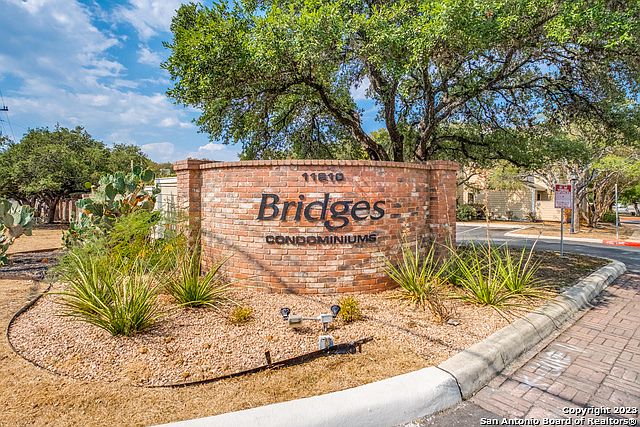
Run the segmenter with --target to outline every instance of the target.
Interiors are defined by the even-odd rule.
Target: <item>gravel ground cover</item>
[[[264,351],[269,350],[274,362],[316,350],[321,328],[319,322],[308,322],[300,329],[291,329],[279,314],[280,307],[289,306],[294,313],[312,316],[328,312],[331,305],[337,302],[337,297],[309,297],[292,295],[256,293],[249,290],[233,291],[233,300],[254,308],[254,319],[243,325],[234,325],[228,319],[227,313],[209,309],[186,309],[176,307],[167,295],[160,298],[168,316],[156,327],[130,338],[113,336],[93,326],[60,316],[59,295],[47,295],[17,319],[10,331],[10,340],[17,350],[28,359],[59,374],[83,380],[122,381],[137,385],[159,385],[210,378],[256,367],[265,364]],[[375,341],[363,346],[365,354],[373,346],[401,346],[423,359],[425,366],[436,364],[494,332],[506,324],[506,320],[490,308],[455,303],[459,326],[435,324],[429,313],[392,298],[398,292],[388,291],[383,293],[357,296],[365,319],[348,324],[338,321],[333,324],[330,332],[338,342],[347,342],[371,336]]]
[[[331,332],[339,343],[372,335],[376,341],[364,345],[362,353],[322,358],[305,364],[187,388],[152,388],[139,386],[194,380],[264,363],[264,350],[270,350],[274,360],[314,350],[320,326],[315,323],[300,331],[290,330],[277,312],[283,304],[302,314],[318,314],[327,310],[337,297],[312,298],[289,295],[261,294],[238,289],[233,296],[239,303],[254,307],[255,319],[243,326],[232,325],[226,314],[208,310],[177,310],[168,297],[160,298],[168,313],[164,321],[152,330],[132,338],[115,338],[93,327],[55,315],[59,308],[53,295],[46,296],[19,318],[10,332],[11,341],[25,357],[43,364],[48,370],[40,369],[12,351],[6,339],[0,345],[0,425],[146,425],[205,416],[345,389],[432,365],[490,334],[507,322],[490,309],[458,305],[459,326],[434,325],[429,314],[389,298],[394,291],[358,297],[366,319],[349,325],[336,322]],[[539,254],[544,262],[540,275],[563,287],[603,265],[607,261],[573,255],[560,260],[554,253]],[[46,288],[45,283],[26,280],[4,280],[0,277],[0,321],[6,328],[12,315],[32,297]]]
[[[306,322],[301,329],[291,329],[278,313],[281,307],[291,307],[292,313],[313,316],[329,312],[329,307],[337,302],[338,296],[315,297],[283,294],[272,294],[238,289],[232,291],[232,298],[240,305],[253,307],[254,319],[245,324],[236,326],[229,319],[230,306],[224,310],[180,308],[166,295],[159,295],[166,316],[157,326],[133,337],[113,337],[107,332],[82,322],[61,316],[60,295],[48,294],[16,320],[9,332],[9,339],[19,353],[34,363],[61,375],[83,380],[100,381],[119,381],[135,385],[156,386],[212,378],[260,366],[265,363],[264,353],[268,350],[274,362],[316,350],[321,328],[319,322]],[[398,300],[398,291],[392,290],[376,294],[356,295],[365,319],[346,324],[339,320],[331,325],[331,333],[338,342],[348,342],[371,336],[375,341],[364,347],[399,346],[412,353],[427,366],[436,364],[489,335],[507,324],[507,320],[491,308],[451,301],[456,313],[457,326],[435,323],[430,313]],[[556,283],[561,287],[592,271],[602,261],[594,262],[591,258],[575,256],[556,263],[552,252],[539,255],[544,263],[539,275],[550,280],[554,277],[562,278]],[[54,284],[53,291],[63,290],[62,284]],[[532,302],[532,306],[542,304],[541,300]],[[571,269],[573,276],[564,274]]]

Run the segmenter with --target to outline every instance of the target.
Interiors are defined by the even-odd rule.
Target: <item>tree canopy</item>
[[[129,171],[132,163],[143,166],[153,163],[136,147],[117,143],[110,151],[103,142],[96,140],[80,126],[72,129],[57,126],[52,130],[45,128],[31,129],[23,137],[19,143],[6,142],[0,148],[0,196],[11,198],[35,206],[36,202],[44,203],[48,208],[49,221],[53,221],[56,203],[60,198],[75,192],[86,191],[85,182],[96,183],[103,174],[121,171]]]
[[[635,112],[640,91],[640,40],[640,1],[593,0],[412,0],[240,0],[214,3],[211,8],[194,4],[182,5],[172,21],[173,40],[165,45],[172,51],[164,65],[175,82],[168,92],[176,101],[203,110],[197,122],[213,139],[242,144],[244,158],[293,157],[336,157],[353,152],[354,144],[372,160],[419,161],[437,158],[504,159],[523,165],[535,158],[535,144],[541,141],[538,125],[576,120],[595,121],[621,129]],[[362,115],[354,96],[355,88],[366,89],[366,97],[375,102],[378,120],[385,125],[387,140],[382,142],[364,130]]]

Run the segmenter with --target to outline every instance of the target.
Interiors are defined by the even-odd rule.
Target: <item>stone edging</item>
[[[576,284],[542,307],[515,321],[478,343],[455,355],[436,367],[431,367],[342,391],[203,418],[167,424],[176,427],[247,425],[264,427],[288,425],[292,423],[298,426],[315,427],[335,425],[390,426],[408,422],[454,406],[471,396],[519,356],[537,344],[583,308],[609,284],[626,270],[626,265],[617,261],[612,261]]]

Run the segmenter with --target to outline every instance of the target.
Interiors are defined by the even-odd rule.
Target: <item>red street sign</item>
[[[571,184],[555,184],[554,193],[554,207],[557,208],[572,209],[572,203]]]

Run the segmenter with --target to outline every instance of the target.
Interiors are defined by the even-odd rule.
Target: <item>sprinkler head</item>
[[[332,305],[331,307],[331,311],[333,315],[334,319],[337,316],[341,309],[340,310],[340,306],[336,305]]]
[[[280,313],[285,321],[288,320],[289,316],[289,315],[291,312],[290,308],[286,307],[284,307],[280,309]]]

